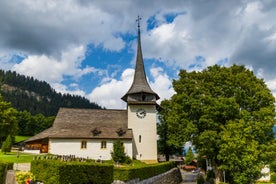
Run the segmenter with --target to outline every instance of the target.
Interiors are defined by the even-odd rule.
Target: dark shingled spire
[[[137,50],[136,65],[133,83],[128,91],[122,98],[123,100],[127,102],[134,101],[144,101],[146,100],[138,100],[136,97],[136,100],[132,99],[133,100],[129,100],[128,97],[130,95],[132,96],[136,94],[137,95],[139,95],[155,97],[155,99],[147,100],[146,101],[149,101],[154,102],[160,98],[150,87],[147,81],[145,72],[143,59],[141,46],[140,29],[140,21],[141,19],[138,15],[137,23],[138,21],[138,43]]]

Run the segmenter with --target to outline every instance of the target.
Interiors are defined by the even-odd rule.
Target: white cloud
[[[266,82],[266,83],[268,87],[271,91],[273,95],[275,98],[276,100],[276,79],[273,79]]]
[[[161,101],[165,99],[170,99],[170,98],[175,92],[172,86],[172,82],[168,75],[165,73],[161,67],[156,67],[158,68],[151,68],[150,72],[152,77],[154,78],[154,81],[150,83],[151,88],[160,96],[160,100],[158,101]]]
[[[84,91],[79,89],[78,87],[79,86],[74,84],[69,86],[73,87],[73,90],[68,89],[68,86],[64,85],[60,83],[52,83],[51,85],[55,90],[57,92],[63,94],[71,94],[76,95],[85,96],[85,92]]]
[[[120,79],[119,80],[113,79],[109,80],[101,85],[97,87],[87,96],[90,101],[93,101],[107,108],[112,109],[122,109],[126,108],[126,103],[120,99],[127,92],[131,85],[133,80],[134,70],[132,69],[126,69],[122,74]],[[150,71],[152,78],[153,76],[153,81],[150,81],[150,85],[155,92],[161,97],[161,100],[165,99],[165,98],[169,99],[174,92],[173,87],[172,89],[171,81],[166,73],[164,73],[163,69],[159,67],[157,68],[152,68]]]
[[[21,74],[26,74],[24,75],[32,76],[40,80],[43,80],[49,82],[50,84],[58,82],[61,82],[63,78],[63,75],[79,75],[83,71],[78,69],[80,66],[80,64],[83,59],[85,52],[85,50],[83,46],[78,46],[80,47],[70,48],[69,50],[65,51],[62,52],[60,60],[57,59],[53,57],[51,57],[44,55],[30,55],[20,63],[19,64],[15,64],[12,69]]]
[[[160,0],[153,1],[125,0],[119,0],[115,2],[80,0],[57,1],[49,0],[34,1],[14,0],[14,1],[0,1],[0,56],[1,68],[16,70],[22,74],[31,75],[41,80],[45,80],[53,85],[58,84],[56,88],[66,91],[73,88],[61,85],[65,75],[69,76],[77,82],[80,77],[90,73],[95,73],[103,78],[102,83],[89,95],[91,99],[104,97],[101,93],[107,94],[111,90],[115,90],[110,99],[102,103],[116,105],[117,101],[111,101],[121,94],[118,88],[129,89],[124,85],[126,79],[122,76],[118,79],[106,72],[107,65],[104,70],[97,68],[91,63],[86,66],[81,66],[82,60],[85,56],[85,47],[89,44],[95,46],[101,46],[104,50],[119,51],[129,45],[122,35],[136,35],[135,19],[139,13],[142,17],[141,25],[142,35],[142,45],[144,58],[161,60],[173,70],[181,68],[189,70],[200,70],[206,67],[217,63],[227,65],[234,63],[250,66],[257,75],[262,77],[267,81],[272,81],[276,79],[276,57],[275,53],[276,47],[276,2],[256,0],[252,1],[243,0],[231,1],[222,1],[218,0],[208,1],[184,1],[172,0],[168,2]],[[166,98],[173,92],[169,86],[170,77],[166,76],[160,69],[152,69],[155,80],[149,81],[156,92],[160,88],[157,83],[162,84],[163,88],[159,93]],[[27,57],[21,63],[9,62],[9,57],[17,53],[23,53]],[[149,18],[155,18],[156,25],[151,29],[147,29],[147,22]],[[167,21],[165,16],[169,13],[178,13],[172,21]],[[120,71],[124,70],[127,66],[123,66]],[[136,50],[136,44],[131,48]],[[203,57],[200,61],[196,58]],[[169,91],[163,95],[163,91]]]
[[[122,74],[120,79],[119,80],[113,79],[109,79],[106,81],[103,79],[105,82],[101,85],[95,88],[87,97],[89,100],[97,103],[104,107],[111,109],[120,109],[126,108],[126,103],[121,100],[121,98],[127,91],[130,87],[133,79],[134,70],[132,69],[126,69]]]

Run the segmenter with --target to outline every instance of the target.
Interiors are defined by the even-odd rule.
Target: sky
[[[109,109],[123,109],[127,106],[120,98],[128,91],[133,79],[137,47],[137,16],[141,16],[141,41],[145,67],[150,86],[161,97],[159,103],[164,99],[169,99],[174,93],[172,86],[172,80],[177,79],[179,70],[184,69],[188,71],[200,71],[215,64],[230,66],[234,64],[241,64],[253,71],[257,77],[263,78],[275,97],[276,93],[276,0],[173,0],[168,1],[160,0],[105,0],[3,0],[0,3],[0,69],[10,70],[48,82],[55,91],[65,93],[80,95]]]

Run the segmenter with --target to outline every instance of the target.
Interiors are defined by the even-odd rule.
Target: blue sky
[[[158,93],[162,100],[171,96],[174,92],[171,85],[173,79],[177,78],[178,71],[182,69],[199,71],[214,64],[229,66],[233,64],[243,64],[254,72],[258,77],[263,78],[276,97],[276,1],[270,0],[236,0],[232,1],[224,0],[173,0],[169,1],[157,0],[148,1],[144,0],[91,1],[87,0],[70,0],[66,1],[44,0],[37,1],[15,0],[2,0],[0,6],[0,68],[6,70],[12,70],[22,74],[32,76],[40,80],[45,80],[58,92],[76,94],[87,97],[88,99],[105,107],[115,109],[126,108],[126,104],[120,99],[130,87],[133,75],[137,45],[137,25],[136,21],[138,14],[142,17],[141,26],[142,47],[147,76],[150,84],[154,91]]]

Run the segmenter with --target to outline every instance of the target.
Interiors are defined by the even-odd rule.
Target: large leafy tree
[[[179,74],[179,79],[173,81],[173,86],[176,93],[170,100],[166,100],[161,103],[163,109],[160,113],[166,123],[168,134],[167,143],[172,146],[180,146],[187,141],[191,141],[197,151],[200,155],[212,160],[215,168],[217,179],[221,177],[221,171],[226,171],[227,179],[230,183],[250,183],[258,177],[260,173],[260,167],[269,162],[267,157],[275,159],[274,151],[275,147],[271,146],[274,140],[272,127],[275,123],[275,113],[274,98],[262,79],[258,79],[251,71],[242,66],[234,65],[230,67],[223,67],[216,65],[199,72],[188,72],[182,69]]]
[[[158,143],[158,152],[159,154],[163,154],[165,157],[166,161],[169,161],[170,155],[176,154],[177,155],[182,155],[183,150],[183,146],[182,144],[174,145],[176,144],[171,144],[170,141],[169,137],[170,135],[169,128],[167,122],[165,118],[167,117],[167,113],[169,113],[170,112],[166,109],[162,109],[161,113],[158,114],[160,123],[157,124],[157,132],[159,136]],[[163,101],[163,105],[165,106],[166,101]]]
[[[12,137],[16,135],[18,129],[16,117],[16,110],[10,106],[12,105],[2,100],[1,94],[0,96],[0,144],[9,136],[7,135],[11,135]]]

